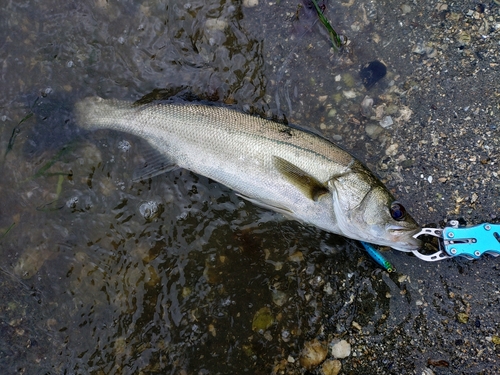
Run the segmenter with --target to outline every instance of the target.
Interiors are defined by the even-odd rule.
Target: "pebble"
[[[466,313],[461,312],[463,313],[457,313],[457,318],[458,322],[463,323],[461,324],[465,324],[467,323],[469,319],[469,315]]]
[[[158,215],[159,211],[159,206],[158,202],[151,200],[152,201],[144,202],[142,203],[139,208],[140,213],[146,220],[150,220],[154,218]]]
[[[368,118],[371,117],[373,111],[372,106],[373,108],[374,101],[373,99],[367,96],[365,96],[365,97],[361,103],[361,113],[363,116]]]
[[[291,254],[287,259],[293,262],[299,263],[303,261],[304,259],[302,252],[298,251],[294,252],[296,253]]]
[[[377,60],[371,62],[364,65],[361,69],[359,73],[361,79],[364,86],[368,90],[376,83],[384,77],[386,76],[387,70],[386,66],[381,62]]]
[[[287,294],[283,292],[278,290],[274,290],[272,293],[272,297],[274,304],[276,304],[278,306],[283,306],[287,300],[288,298]]]
[[[334,358],[340,359],[345,358],[349,356],[351,352],[351,345],[345,340],[341,340],[339,341],[333,341],[331,347],[331,351]]]
[[[407,14],[411,12],[411,7],[409,5],[405,4],[404,4],[402,5],[401,6],[401,10],[403,15]]]
[[[436,56],[437,52],[435,48],[431,46],[426,45],[422,42],[421,42],[419,43],[418,43],[413,47],[412,52],[413,53],[421,55],[427,55],[427,57],[432,58]]]
[[[214,31],[214,30],[223,31],[228,25],[227,21],[220,19],[216,19],[208,18],[205,23],[205,28],[206,26],[207,30]]]
[[[393,125],[393,121],[391,116],[386,116],[379,122],[380,126],[382,126],[384,128],[391,127],[389,126]]]
[[[315,339],[305,343],[303,349],[300,354],[300,358],[299,358],[301,366],[307,369],[312,369],[316,367],[323,362],[326,358],[328,351],[328,349],[325,343]]]
[[[259,1],[257,0],[243,0],[243,6],[249,8],[257,6],[259,3]]]
[[[396,143],[394,144],[392,144],[386,149],[385,154],[388,156],[395,156],[397,154],[399,145]]]
[[[335,142],[336,140],[337,142],[342,140],[342,136],[337,134],[336,134],[332,136],[332,138]]]
[[[372,139],[376,139],[384,131],[382,127],[377,124],[369,124],[365,126],[365,131],[370,138]]]
[[[448,9],[448,5],[444,3],[438,3],[435,8],[436,10],[441,12],[449,10]]]
[[[271,311],[268,307],[264,307],[255,313],[255,314],[253,318],[252,325],[252,330],[256,332],[263,332],[269,328],[274,322],[274,318]]]
[[[350,90],[348,91],[343,91],[343,94],[345,98],[350,99],[355,98],[357,95],[355,91],[354,90]]]
[[[323,375],[335,375],[339,374],[340,371],[342,366],[341,367],[341,362],[338,360],[329,360],[324,362],[321,368],[321,371]]]

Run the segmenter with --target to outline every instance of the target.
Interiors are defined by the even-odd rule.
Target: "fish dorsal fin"
[[[293,164],[278,156],[274,156],[273,158],[275,166],[278,170],[287,180],[301,191],[304,195],[312,200],[316,201],[323,195],[329,193],[328,187],[309,174]]]
[[[160,153],[153,149],[152,151],[144,153],[144,161],[143,165],[139,167],[134,171],[133,176],[133,181],[136,182],[145,180],[167,172],[177,168],[176,163],[164,155]]]

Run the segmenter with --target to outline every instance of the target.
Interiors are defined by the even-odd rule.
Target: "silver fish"
[[[421,228],[375,176],[355,158],[332,143],[312,133],[222,107],[187,104],[154,104],[135,106],[128,102],[89,97],[75,104],[78,125],[87,129],[113,129],[129,133],[143,138],[155,149],[167,158],[169,167],[181,167],[212,179],[225,185],[239,193],[242,197],[260,206],[282,213],[287,217],[343,236],[404,251],[411,251],[420,248],[420,241],[411,237]],[[153,163],[152,169],[162,167]]]

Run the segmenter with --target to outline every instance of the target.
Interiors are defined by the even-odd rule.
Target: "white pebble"
[[[357,95],[355,91],[351,90],[347,91],[343,91],[343,95],[348,99],[351,99],[356,97]]]
[[[411,12],[411,7],[409,5],[405,4],[401,5],[401,10],[403,14],[403,15],[407,14]]]
[[[244,7],[248,7],[248,8],[257,6],[259,2],[258,0],[243,0],[243,5]]]
[[[395,156],[397,154],[399,145],[396,143],[391,145],[386,149],[385,154],[388,156]]]
[[[386,116],[379,122],[382,127],[385,128],[389,127],[389,126],[393,125],[393,121],[391,116]]]
[[[345,340],[341,340],[337,342],[334,341],[333,345],[331,347],[332,356],[335,358],[340,359],[348,357],[351,353],[351,345]]]
[[[205,25],[208,30],[213,31],[215,30],[222,31],[228,26],[228,22],[222,19],[211,19],[211,18],[206,20]]]

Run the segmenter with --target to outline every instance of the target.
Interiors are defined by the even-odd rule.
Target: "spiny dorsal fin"
[[[315,201],[317,201],[321,195],[329,193],[329,189],[315,178],[291,163],[278,156],[274,156],[274,164],[278,170],[289,182],[295,186],[307,197]]]

